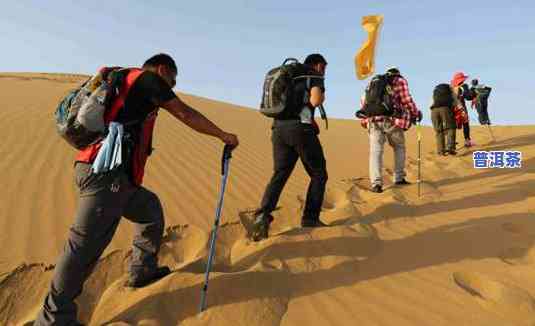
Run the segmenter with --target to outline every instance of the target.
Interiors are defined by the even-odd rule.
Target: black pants
[[[469,116],[466,108],[465,106],[464,110],[466,114],[468,117],[468,121],[465,123],[463,123],[463,135],[465,140],[471,140],[470,133]]]
[[[481,125],[485,125],[490,124],[490,120],[489,118],[487,106],[487,102],[476,103],[476,109],[478,113],[478,118],[479,122]]]
[[[315,129],[312,126],[296,122],[294,123],[284,121],[279,124],[276,121],[273,128],[272,136],[274,167],[274,173],[265,191],[261,205],[261,210],[265,213],[269,213],[274,210],[280,197],[281,193],[299,158],[311,179],[308,189],[304,212],[302,218],[304,220],[318,220],[320,213],[328,177],[326,169],[326,161],[324,157],[324,153]]]
[[[124,172],[118,173],[112,172],[105,174],[95,175],[89,173],[90,165],[78,163],[76,167],[76,182],[80,190],[78,209],[74,222],[70,230],[67,242],[54,270],[54,274],[50,290],[34,325],[72,325],[76,323],[77,313],[77,307],[74,301],[82,292],[83,285],[103,252],[111,241],[122,216],[135,223],[135,232],[130,270],[130,274],[134,275],[146,269],[157,268],[157,259],[164,228],[163,210],[158,197],[152,192],[142,187],[133,186]]]

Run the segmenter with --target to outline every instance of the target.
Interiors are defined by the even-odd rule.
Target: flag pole
[[[421,146],[421,127],[420,122],[417,122],[417,136],[418,148],[417,155],[418,173],[417,178],[418,194],[419,199],[421,195]]]
[[[491,129],[490,125],[488,124],[486,125],[491,136],[493,142],[494,142],[496,141]]]

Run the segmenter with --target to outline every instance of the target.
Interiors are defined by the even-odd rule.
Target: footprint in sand
[[[161,264],[175,267],[181,264],[193,261],[204,254],[209,237],[206,232],[194,226],[188,225],[175,225],[167,228],[163,238],[159,256]]]
[[[506,250],[498,257],[504,262],[511,265],[529,265],[535,263],[535,250],[530,247],[514,247]]]
[[[512,285],[507,285],[503,283],[493,280],[486,276],[475,272],[457,272],[453,274],[453,278],[456,284],[471,294],[480,298],[486,303],[490,304],[492,308],[500,308],[510,310],[517,310],[520,312],[531,314],[535,313],[535,301],[528,291]]]
[[[195,273],[204,273],[206,268],[208,254],[209,250],[211,233],[206,232],[198,228],[188,225],[177,225],[167,229],[161,249],[159,260],[165,265],[173,267],[177,270]],[[235,243],[245,238],[246,232],[239,222],[223,223],[219,226],[216,241],[216,248],[212,271],[225,272],[232,270],[230,261],[231,251]]]
[[[357,205],[366,203],[361,194],[366,192],[370,192],[370,186],[368,178],[360,177],[350,178],[341,179],[340,182],[350,187],[347,192],[349,199],[352,203]]]
[[[349,178],[341,179],[340,182],[347,185],[351,186],[350,190],[354,192],[358,189],[365,190],[365,191],[369,190],[369,183],[368,178],[362,177],[355,177],[353,178]]]
[[[422,170],[427,171],[433,171],[433,173],[440,173],[440,175],[444,175],[445,177],[457,176],[460,175],[456,172],[459,164],[465,164],[460,160],[456,158],[462,157],[459,153],[455,156],[448,156],[446,157],[437,155],[435,152],[429,152],[421,157],[421,164]],[[407,168],[417,170],[417,160],[413,159],[408,159],[411,164]]]
[[[358,209],[358,205],[362,203],[363,201],[360,195],[360,190],[352,186],[350,189],[344,190],[333,188],[329,188],[326,192],[322,208],[321,218],[330,223],[337,221],[357,218],[362,215]]]
[[[227,223],[221,225],[218,231],[216,245],[216,253],[214,261],[213,270],[217,272],[235,272],[240,271],[240,267],[236,268],[232,265],[231,255],[232,257],[232,251],[235,245],[246,237],[247,232],[241,225],[239,222],[233,222]]]
[[[333,211],[339,209],[344,206],[345,206],[350,202],[351,194],[349,191],[343,191],[338,189],[332,188],[328,188],[325,193],[324,200],[322,206],[322,211]]]
[[[346,190],[330,187],[326,189],[326,190],[321,210],[321,219],[328,223],[332,223],[333,221],[361,216],[355,204],[360,202],[360,198],[357,190],[352,187]],[[304,210],[305,200],[302,196],[298,196],[297,199],[300,204],[300,210]]]

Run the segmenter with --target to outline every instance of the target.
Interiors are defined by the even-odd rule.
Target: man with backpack
[[[357,117],[361,119],[361,125],[368,130],[370,142],[370,162],[369,167],[372,192],[383,193],[383,180],[382,176],[384,144],[387,141],[393,147],[395,164],[394,181],[395,185],[406,185],[410,184],[405,178],[405,161],[406,153],[404,133],[413,123],[422,121],[422,113],[418,109],[410,94],[407,81],[400,73],[398,67],[392,67],[384,74],[374,76],[368,85],[365,95],[361,103],[361,110],[356,113]]]
[[[255,213],[252,236],[254,241],[259,241],[268,237],[269,227],[273,220],[271,213],[275,208],[283,189],[299,158],[311,179],[309,185],[303,215],[301,221],[301,227],[317,227],[326,226],[319,218],[324,196],[327,178],[326,162],[321,144],[318,137],[319,129],[314,120],[315,108],[321,106],[324,100],[324,76],[327,63],[324,57],[320,54],[310,54],[301,65],[294,58],[290,64],[285,64],[291,60],[286,60],[282,66],[271,70],[266,77],[262,102],[260,111],[269,117],[273,117],[272,134],[274,173],[264,193],[260,208]]]
[[[112,239],[122,215],[135,224],[135,231],[127,286],[137,288],[145,286],[171,273],[168,267],[159,267],[157,258],[164,230],[164,218],[161,204],[156,194],[141,185],[146,161],[152,150],[152,133],[158,109],[162,107],[174,117],[197,132],[218,138],[223,142],[234,147],[238,145],[237,136],[223,131],[197,111],[180,100],[172,90],[176,83],[177,67],[173,59],[167,54],[158,54],[147,60],[141,69],[135,68],[121,70],[125,75],[118,94],[106,109],[105,117],[108,123],[117,123],[124,127],[123,137],[117,140],[121,143],[122,151],[119,167],[100,173],[95,173],[93,164],[104,145],[99,141],[81,149],[76,158],[75,168],[76,182],[79,189],[79,200],[77,213],[62,254],[56,264],[50,290],[38,315],[34,325],[81,325],[77,320],[77,307],[74,301],[82,292],[83,285],[101,255]]]
[[[439,84],[434,88],[431,108],[431,119],[436,136],[437,152],[438,155],[456,155],[456,124],[454,114],[454,108],[462,109],[456,96],[454,96],[453,88],[448,84]],[[445,140],[446,137],[447,143]]]
[[[479,84],[478,78],[471,81],[472,86],[470,90],[474,96],[472,102],[472,107],[476,106],[475,107],[478,113],[478,119],[481,125],[489,125],[491,124],[488,113],[488,99],[490,95],[492,88],[483,84]]]

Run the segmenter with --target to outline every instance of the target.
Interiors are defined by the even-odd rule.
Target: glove
[[[416,124],[417,122],[419,123],[422,119],[423,118],[421,110],[420,112],[419,110],[416,116],[411,116],[410,120],[412,124]]]
[[[421,111],[418,111],[416,120],[418,123],[422,121],[423,117],[423,115]]]
[[[366,119],[367,117],[363,110],[362,109],[355,112],[355,117],[358,119]]]
[[[421,111],[417,111],[417,115],[415,116],[411,116],[411,123],[414,124],[421,122],[422,118],[423,118],[422,113]]]

